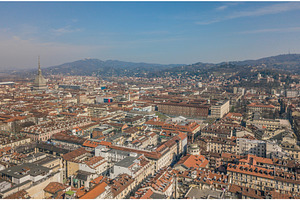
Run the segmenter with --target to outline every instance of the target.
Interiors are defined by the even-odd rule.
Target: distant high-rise
[[[42,74],[40,66],[40,58],[38,58],[38,73],[35,78],[33,85],[33,88],[31,89],[36,90],[46,90],[47,88],[47,84],[45,83],[47,83],[46,79],[42,76]]]

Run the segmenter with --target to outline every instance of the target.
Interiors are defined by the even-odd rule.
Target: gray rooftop
[[[50,156],[46,156],[45,158],[35,161],[34,164],[43,165],[58,159],[60,159],[55,157]]]
[[[133,157],[130,156],[126,157],[114,165],[123,167],[127,168],[132,165],[137,158],[138,157]]]
[[[12,177],[19,178],[17,179],[24,177],[28,175],[32,176],[36,176],[40,175],[44,173],[49,173],[50,169],[46,167],[41,166],[36,164],[30,163],[26,163],[24,164],[23,164],[15,166],[5,169],[1,171],[0,172],[1,174],[5,174]]]
[[[24,161],[29,163],[34,162],[43,158],[46,157],[46,154],[39,152],[38,153],[34,153],[34,154],[27,156],[29,157],[24,158]]]
[[[118,133],[108,138],[107,137],[107,141],[112,142],[117,139],[123,137],[127,135],[124,133],[120,133],[122,132]]]
[[[222,197],[221,198],[222,194],[222,191],[211,190],[209,189],[205,189],[191,188],[188,192],[185,197],[192,199],[208,199],[206,198],[213,199],[221,199]]]
[[[154,192],[153,193],[150,197],[152,199],[167,199],[167,196],[165,195]]]
[[[86,171],[78,170],[77,172],[76,179],[87,181],[88,180],[88,176],[92,175],[92,173]]]
[[[130,153],[126,151],[119,150],[115,149],[109,149],[107,152],[111,154],[116,154],[126,156],[130,156]],[[141,156],[141,154],[137,154],[137,157],[136,158],[140,156]]]

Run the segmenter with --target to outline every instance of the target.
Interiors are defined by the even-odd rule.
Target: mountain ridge
[[[288,71],[294,73],[300,73],[300,54],[281,54],[281,55],[266,57],[255,60],[221,62],[216,64],[210,63],[199,62],[192,64],[160,64],[140,62],[131,62],[115,60],[108,60],[104,61],[96,58],[87,58],[41,69],[45,75],[55,74],[72,75],[80,75],[87,76],[91,75],[102,76],[156,76],[180,75],[184,73],[190,74],[209,73],[210,70],[215,71],[223,69],[224,67],[228,70],[233,70],[244,67],[249,66],[253,67],[260,66],[272,69],[276,69]],[[36,69],[26,71],[27,75],[36,73]]]

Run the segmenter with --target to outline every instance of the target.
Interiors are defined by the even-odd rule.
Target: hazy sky
[[[0,2],[0,69],[9,68],[32,68],[37,66],[37,58],[40,54],[42,67],[56,65],[89,57],[104,60],[108,59],[137,62],[144,62],[168,64],[189,64],[197,62],[214,62],[253,59],[280,54],[293,53],[300,53],[300,2]]]

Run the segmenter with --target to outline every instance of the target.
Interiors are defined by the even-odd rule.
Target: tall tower
[[[47,82],[46,80],[42,75],[40,64],[40,57],[38,57],[38,73],[35,78],[33,85],[33,88],[31,89],[36,90],[46,90],[47,88]]]
[[[38,75],[43,75],[41,74],[40,61],[40,56],[38,56]]]

